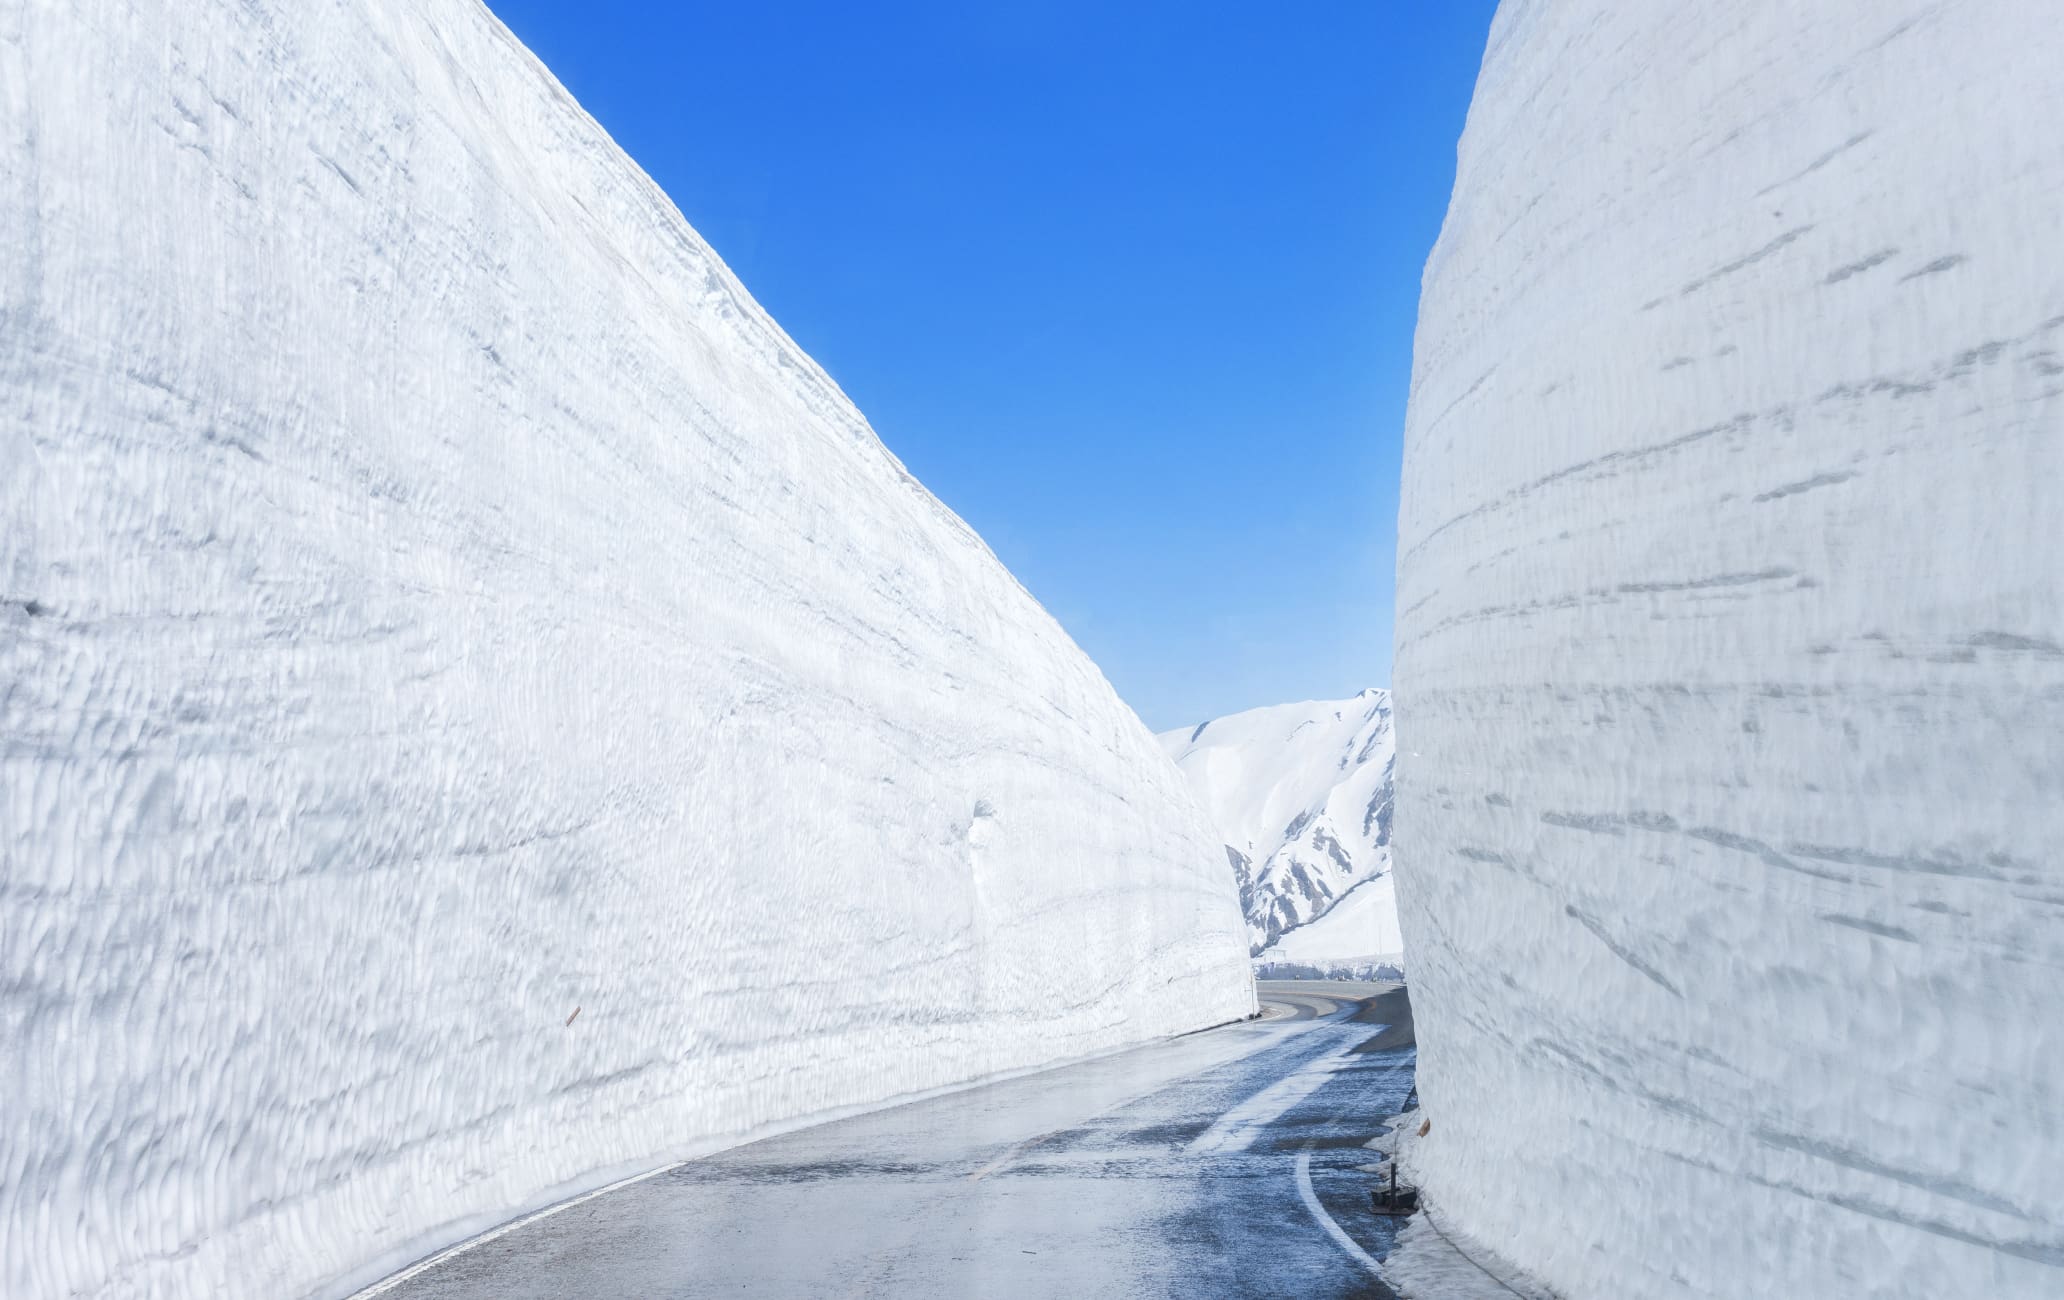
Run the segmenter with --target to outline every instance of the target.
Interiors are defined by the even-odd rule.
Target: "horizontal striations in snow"
[[[1253,1008],[1241,923],[1223,852],[1180,777],[1087,659],[962,523],[906,474],[830,380],[768,319],[668,202],[476,0],[148,2],[9,5],[0,16],[0,584],[0,1293],[23,1300],[62,1296],[281,1297],[335,1292],[510,1212],[773,1124],[1236,1018]]]
[[[1349,700],[1304,702],[1256,709],[1160,734],[1161,745],[1188,777],[1205,809],[1219,826],[1239,885],[1253,952],[1264,960],[1364,959],[1397,965],[1400,951],[1388,885],[1376,886],[1389,870],[1394,747],[1389,692],[1369,688]],[[1350,896],[1358,900],[1348,916],[1321,922]]]
[[[1437,1214],[1498,1248],[1568,1297],[2058,1296],[2064,1281],[2064,567],[2064,272],[2052,254],[2064,190],[2064,34],[2051,7],[2010,0],[1672,7],[1575,0],[1501,7],[1462,142],[1454,201],[1426,274],[1410,405],[1399,539],[1398,887],[1431,1131],[1417,1158]]]

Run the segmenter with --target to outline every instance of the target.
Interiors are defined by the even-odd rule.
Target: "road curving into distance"
[[[527,1219],[424,1262],[359,1293],[358,1300],[555,1300],[570,1296],[767,1297],[853,1296],[1136,1297],[1389,1297],[1374,1271],[1396,1226],[1369,1209],[1376,1157],[1363,1147],[1405,1103],[1415,1067],[1409,1001],[1396,984],[1263,982],[1261,1018],[782,1134],[683,1164]]]

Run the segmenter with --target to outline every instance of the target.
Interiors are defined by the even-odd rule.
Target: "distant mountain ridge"
[[[1259,958],[1279,957],[1294,945],[1300,959],[1396,956],[1400,950],[1389,883],[1394,743],[1390,694],[1372,687],[1347,700],[1301,702],[1255,709],[1160,734],[1162,746],[1183,771],[1224,839],[1249,927],[1250,951]],[[1353,890],[1357,901],[1332,924],[1315,927]]]

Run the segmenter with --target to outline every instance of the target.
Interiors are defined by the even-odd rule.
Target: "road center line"
[[[1187,1146],[1190,1154],[1201,1154],[1242,1150],[1257,1133],[1314,1092],[1351,1062],[1355,1044],[1349,1044],[1314,1059],[1292,1074],[1278,1080],[1225,1113]]]

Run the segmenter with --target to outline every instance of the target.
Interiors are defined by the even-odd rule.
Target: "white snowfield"
[[[1396,909],[1394,874],[1389,872],[1357,883],[1314,920],[1287,931],[1258,955],[1258,970],[1267,970],[1268,964],[1311,968],[1311,975],[1328,976],[1337,971],[1339,978],[1401,978],[1404,968],[1404,953]]]
[[[34,1],[0,12],[0,1028],[0,1293],[10,1298],[332,1296],[511,1213],[776,1124],[1241,1017],[1255,1007],[1242,924],[1222,848],[1174,767],[1089,661],[966,526],[906,474],[832,382],[773,324],[667,200],[477,0],[246,0],[241,5]]]
[[[1263,960],[1282,958],[1294,941],[1300,960],[1352,958],[1398,962],[1401,950],[1388,889],[1373,888],[1390,868],[1393,742],[1390,693],[1369,688],[1348,700],[1303,702],[1258,708],[1158,735],[1163,748],[1183,771],[1224,838],[1248,922],[1252,951]],[[1352,920],[1326,921],[1349,898],[1357,899]]]
[[[1570,0],[1500,7],[1463,139],[1453,204],[1426,273],[1407,432],[1398,596],[1398,877],[1429,1134],[1415,1158],[1435,1213],[1569,1297],[2054,1297],[2064,1293],[2064,264],[2055,254],[2064,190],[2064,32],[2055,6],[2004,0],[1669,5]]]

